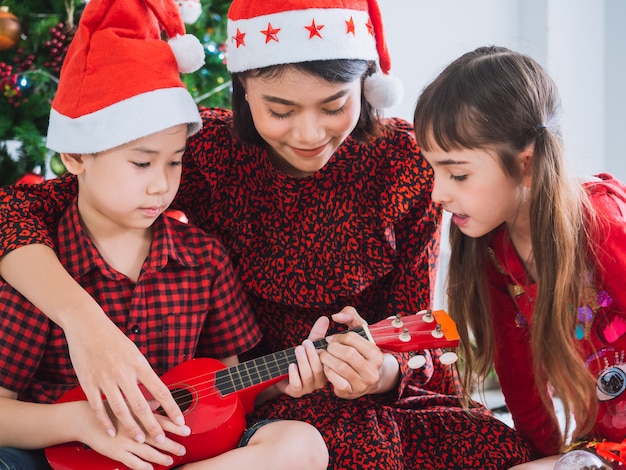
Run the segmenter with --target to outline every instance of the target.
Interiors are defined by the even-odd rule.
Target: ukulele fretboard
[[[215,375],[215,385],[223,396],[245,389],[288,374],[288,370],[289,364],[297,362],[294,347],[262,357],[253,359],[225,369],[217,371]],[[325,339],[321,339],[313,342],[316,349],[326,349],[328,343]],[[362,327],[352,330],[364,338],[369,339],[366,329]]]

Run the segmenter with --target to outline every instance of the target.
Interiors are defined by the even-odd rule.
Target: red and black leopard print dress
[[[287,349],[304,341],[317,317],[334,313],[351,304],[371,324],[396,313],[410,314],[430,306],[433,265],[439,238],[438,225],[440,214],[430,201],[431,173],[427,162],[419,155],[410,124],[398,119],[387,120],[384,133],[366,146],[349,137],[321,171],[299,180],[280,173],[270,163],[266,149],[245,144],[232,137],[230,111],[218,109],[203,110],[204,129],[189,140],[180,190],[173,207],[184,211],[192,222],[219,236],[227,248],[240,275],[265,339],[256,355]],[[419,370],[409,369],[406,354],[397,354],[403,377],[394,392],[351,400],[338,399],[328,387],[299,399],[282,396],[265,403],[253,412],[252,418],[294,419],[309,422],[320,430],[330,449],[330,468],[339,470],[448,469],[504,469],[529,459],[528,447],[517,434],[481,407],[466,411],[458,403],[458,381],[451,368],[437,361],[437,351],[426,351],[427,364]],[[0,215],[5,219],[0,241],[0,255],[16,246],[36,242],[50,243],[41,228],[54,225],[57,213],[75,191],[75,179],[68,177],[9,195],[7,187],[0,192]]]

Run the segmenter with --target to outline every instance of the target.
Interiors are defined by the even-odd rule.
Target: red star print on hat
[[[46,146],[55,151],[66,153],[95,153],[112,148],[183,123],[189,124],[189,135],[200,129],[201,121],[197,106],[181,80],[180,74],[195,71],[204,63],[205,53],[200,41],[192,35],[185,34],[185,27],[175,0],[91,0],[84,9],[76,34],[69,48],[62,68],[57,92],[52,103]],[[161,39],[162,30],[170,40]]]
[[[233,0],[228,13],[228,45],[227,68],[233,73],[276,65],[321,60],[344,59],[356,59],[378,61],[381,72],[369,77],[365,83],[365,93],[369,102],[376,108],[383,108],[395,105],[402,98],[402,86],[398,81],[389,76],[391,62],[384,38],[381,13],[376,0]]]

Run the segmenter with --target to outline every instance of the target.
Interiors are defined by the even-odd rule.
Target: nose
[[[450,195],[446,183],[435,173],[433,184],[433,188],[431,193],[431,197],[432,201],[439,204],[443,204],[450,201]]]
[[[315,144],[320,142],[323,138],[325,133],[323,124],[318,113],[314,111],[307,111],[299,114],[296,119],[292,130],[293,136],[299,143],[306,144]]]
[[[169,189],[169,179],[167,169],[159,168],[155,168],[153,172],[152,172],[148,187],[148,194],[162,194],[166,193]]]

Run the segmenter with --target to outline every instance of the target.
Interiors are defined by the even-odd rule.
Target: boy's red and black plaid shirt
[[[69,272],[95,299],[110,317],[136,344],[158,374],[162,374],[176,365],[194,357],[208,357],[223,358],[249,350],[260,340],[260,333],[226,252],[221,243],[200,230],[165,217],[159,218],[155,224],[151,249],[136,283],[108,266],[80,225],[75,200],[60,220],[55,241],[59,259]],[[78,385],[71,363],[63,331],[7,284],[0,282],[0,386],[19,392],[19,399],[37,402],[53,402],[66,391]]]

